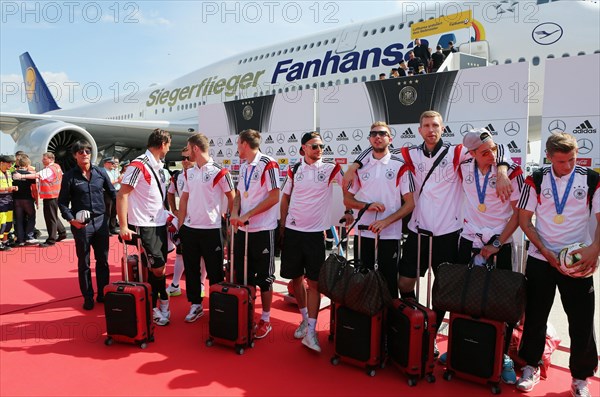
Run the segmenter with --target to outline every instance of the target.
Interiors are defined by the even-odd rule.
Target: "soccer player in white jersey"
[[[322,156],[324,146],[319,132],[310,132],[303,135],[301,141],[304,157],[297,163],[290,166],[282,187],[283,193],[280,208],[280,234],[283,238],[283,246],[281,264],[281,276],[293,280],[294,290],[302,320],[294,335],[295,339],[302,339],[302,344],[317,352],[321,351],[316,330],[316,325],[321,296],[318,290],[318,278],[321,266],[325,259],[325,238],[324,231],[330,227],[330,210],[333,192],[333,183],[341,184],[343,173],[339,164],[324,162]],[[352,221],[351,211],[347,210],[344,216],[347,223]],[[309,287],[307,292],[303,280],[305,276]]]
[[[172,177],[169,186],[167,194],[167,199],[172,213],[178,218],[178,206],[176,201],[176,197],[180,198],[182,194],[187,170],[195,166],[195,162],[190,160],[189,148],[186,146],[182,151],[182,170],[175,172]],[[172,297],[181,295],[180,281],[184,271],[184,266],[182,254],[182,245],[172,241],[176,246],[176,257],[174,265],[173,276],[171,283],[167,288],[168,295]],[[201,265],[201,280],[202,297],[204,297],[204,284],[206,277],[206,265]]]
[[[378,254],[378,265],[387,283],[391,298],[398,298],[398,264],[400,248],[400,240],[402,236],[402,224],[401,219],[412,211],[414,207],[414,182],[412,174],[400,157],[392,154],[389,149],[392,139],[390,128],[385,122],[374,122],[370,129],[369,141],[373,150],[368,163],[357,171],[355,180],[350,188],[344,194],[344,204],[350,208],[359,209],[367,207],[366,211],[359,222],[359,225],[369,225],[369,230],[362,232],[361,253],[361,263],[371,269],[374,267],[375,247],[375,236],[379,233]],[[357,250],[358,244],[357,237],[355,237],[355,257],[359,258]],[[405,201],[403,206],[401,198]]]
[[[509,165],[508,176],[512,184],[513,192],[509,201],[502,201],[496,193],[497,170],[496,159],[498,148],[488,130],[483,128],[470,131],[463,137],[463,145],[473,157],[460,163],[459,173],[464,194],[463,209],[463,228],[460,235],[457,262],[463,264],[469,263],[474,253],[479,253],[487,260],[495,256],[497,268],[512,271],[512,235],[518,227],[518,211],[516,207],[524,181],[522,170],[519,165],[511,162]],[[513,384],[517,381],[513,363],[507,354],[512,334],[513,324],[509,324],[507,328],[501,377],[506,384]],[[446,352],[440,356],[440,363],[446,363]]]
[[[234,237],[234,265],[237,283],[244,283],[244,275],[243,267],[244,259],[244,245],[245,233],[249,233],[248,238],[248,284],[259,287],[261,291],[262,314],[256,330],[255,337],[259,339],[265,337],[272,329],[270,318],[270,311],[272,300],[272,285],[275,279],[274,247],[275,243],[274,233],[277,226],[277,204],[279,200],[279,168],[277,162],[272,158],[261,153],[259,149],[260,141],[260,132],[249,129],[241,132],[238,137],[237,146],[240,159],[245,161],[240,167],[236,196],[230,220],[231,225],[238,229]]]
[[[586,379],[593,376],[598,364],[598,356],[594,333],[595,295],[592,277],[576,278],[567,276],[556,270],[559,266],[557,255],[562,248],[573,243],[584,243],[588,246],[574,252],[581,254],[581,260],[576,265],[596,266],[600,252],[600,192],[597,175],[593,170],[576,165],[578,148],[576,139],[572,135],[560,132],[551,135],[546,142],[546,155],[551,164],[536,171],[527,178],[518,204],[520,225],[530,241],[526,270],[527,284],[527,300],[524,327],[519,355],[527,363],[516,386],[521,391],[531,391],[540,379],[539,365],[545,346],[546,323],[553,304],[557,286],[560,293],[562,304],[568,318],[571,344],[569,366],[572,377],[571,392],[573,396],[591,396]],[[597,224],[594,236],[590,235],[589,221],[592,216],[596,217]],[[595,186],[588,186],[589,174],[596,178]],[[535,227],[532,221],[533,214],[537,217]],[[539,190],[535,180],[539,179]]]
[[[415,208],[408,226],[409,231],[399,268],[399,285],[402,298],[415,298],[414,290],[417,276],[418,234],[419,229],[430,232],[433,236],[432,267],[435,274],[440,263],[447,262],[455,263],[458,251],[458,240],[462,226],[462,186],[457,180],[459,164],[470,156],[462,145],[454,145],[444,142],[441,138],[444,127],[442,116],[438,112],[430,110],[421,113],[419,132],[424,141],[421,145],[406,148],[392,150],[392,154],[401,154],[402,158],[413,173],[415,180]],[[501,198],[508,200],[512,191],[508,177],[506,164],[499,162],[497,185],[497,192]],[[429,242],[428,238],[422,238],[420,277],[424,276],[427,270],[428,246]],[[351,182],[349,178],[363,161],[369,161],[368,150],[357,157],[358,164],[352,164],[344,177],[344,187]],[[444,311],[437,311],[437,324],[442,322],[445,315]],[[503,161],[503,150],[499,147],[499,161]],[[436,347],[433,352],[437,356],[439,352]]]
[[[179,232],[186,275],[186,293],[188,300],[191,304],[190,311],[185,318],[185,322],[192,322],[203,315],[201,279],[201,259],[204,259],[207,274],[211,285],[221,282],[224,278],[223,267],[223,246],[221,236],[221,225],[223,196],[227,196],[228,206],[227,212],[231,212],[235,195],[233,183],[228,170],[215,163],[209,154],[209,141],[204,134],[198,133],[188,138],[187,146],[190,160],[197,164],[187,170],[178,213]]]

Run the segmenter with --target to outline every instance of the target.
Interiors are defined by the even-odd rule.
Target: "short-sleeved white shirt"
[[[460,171],[464,196],[463,207],[464,222],[461,237],[473,242],[473,248],[481,248],[495,235],[500,235],[513,214],[511,202],[515,202],[519,199],[524,181],[521,168],[515,164],[511,164],[509,170],[509,177],[513,191],[509,200],[503,203],[496,193],[497,165],[492,165],[484,198],[485,212],[479,211],[478,207],[480,203],[475,180],[475,160],[471,158],[460,164]],[[485,175],[478,171],[480,190],[484,185]],[[513,242],[510,236],[504,243]]]
[[[397,211],[401,208],[401,196],[407,193],[414,192],[415,186],[413,177],[408,168],[400,157],[389,154],[378,160],[371,157],[368,163],[359,170],[349,192],[355,195],[357,200],[369,203],[374,202],[384,203],[385,209],[384,213],[366,210],[358,224],[369,225],[378,220],[383,219]],[[398,220],[388,226],[380,232],[379,239],[400,239],[402,235],[402,221]],[[370,231],[363,231],[361,236],[374,238],[375,234]]]
[[[279,168],[277,162],[272,158],[258,151],[255,157],[250,163],[246,162],[240,166],[237,189],[240,193],[240,214],[242,216],[267,198],[270,191],[274,189],[279,189]],[[271,230],[276,229],[278,220],[277,206],[272,206],[271,208],[251,218],[247,227],[242,227],[241,230],[252,232]],[[246,180],[249,184],[246,197]]]
[[[562,213],[564,217],[564,222],[560,224],[555,223],[554,219],[557,214],[550,177],[555,179],[559,204],[563,197],[571,174],[559,177],[554,174],[551,166],[542,168],[543,176],[540,193],[538,197],[532,176],[527,177],[519,202],[518,207],[535,213],[535,227],[543,245],[556,254],[564,247],[573,243],[582,242],[588,245],[593,241],[589,229],[590,212],[588,200],[587,169],[576,165],[571,173],[575,173],[574,180]],[[600,214],[600,192],[596,190],[592,200],[592,214]],[[545,258],[534,245],[530,244],[528,254],[545,262]]]
[[[234,188],[232,180],[228,170],[215,163],[212,159],[201,167],[195,166],[187,170],[187,178],[184,176],[184,184],[182,193],[189,193],[186,217],[183,224],[189,227],[197,229],[219,229],[221,226],[222,203],[224,194],[233,190]]]
[[[285,226],[290,229],[303,232],[316,232],[323,231],[329,228],[329,221],[330,217],[328,213],[333,195],[333,181],[341,187],[343,173],[339,164],[325,162],[321,159],[309,165],[302,159],[294,173],[294,165],[290,165],[286,178],[283,183],[282,190],[284,194],[291,195]]]
[[[121,184],[132,186],[134,188],[130,193],[128,199],[128,223],[135,226],[150,227],[165,226],[167,218],[167,213],[163,203],[163,197],[166,193],[166,189],[168,180],[162,171],[163,165],[162,161],[157,161],[148,149],[144,155],[138,157],[130,163],[126,170]],[[160,186],[157,182],[157,177],[160,182]],[[152,174],[154,170],[156,177]]]
[[[47,180],[52,181],[55,179],[55,174],[53,169],[50,165],[54,164],[55,163],[51,163],[51,164],[40,171],[38,175],[40,180],[45,181]]]

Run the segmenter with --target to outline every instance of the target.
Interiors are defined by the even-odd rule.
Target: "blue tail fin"
[[[32,114],[40,114],[55,110],[60,109],[48,88],[45,82],[27,51],[20,56],[20,60],[29,109]]]

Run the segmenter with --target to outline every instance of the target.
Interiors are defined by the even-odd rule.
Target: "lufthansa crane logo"
[[[36,74],[33,68],[29,66],[26,70],[25,80],[26,90],[27,97],[30,102],[32,101],[34,96],[36,83]]]
[[[566,131],[566,123],[562,120],[558,119],[550,122],[548,128],[549,132],[552,133],[562,132]]]
[[[539,25],[534,28],[532,32],[532,38],[537,44],[544,45],[550,45],[555,43],[560,40],[563,34],[563,30],[561,26],[555,23],[550,22],[546,22]]]

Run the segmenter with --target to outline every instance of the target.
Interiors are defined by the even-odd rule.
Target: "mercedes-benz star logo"
[[[583,138],[578,140],[577,139],[578,147],[578,153],[581,154],[587,154],[591,152],[594,146],[591,140]]]
[[[346,145],[343,144],[338,147],[338,153],[341,155],[346,155],[348,151],[348,149]]]
[[[359,141],[363,138],[363,134],[362,130],[358,129],[354,130],[352,137],[357,141]]]
[[[283,144],[285,140],[285,138],[283,134],[278,134],[277,137],[277,142],[281,144]]]
[[[513,136],[518,134],[520,130],[520,126],[517,122],[513,121],[510,121],[505,124],[504,129],[505,133],[510,136]]]
[[[393,140],[396,136],[396,132],[397,133],[395,129],[396,128],[391,128],[391,133]]]
[[[566,130],[566,124],[563,120],[558,119],[551,121],[549,124],[548,129],[550,133],[565,132]]]
[[[295,156],[297,154],[297,150],[295,146],[291,146],[288,151],[290,156]]]
[[[328,130],[329,131],[325,131],[322,136],[324,141],[329,142],[333,139],[333,134],[332,132]]]
[[[268,147],[266,150],[267,155],[272,156],[274,152],[274,149],[272,147]]]
[[[459,131],[462,136],[466,135],[467,132],[474,129],[474,127],[472,124],[466,123],[462,125]]]

